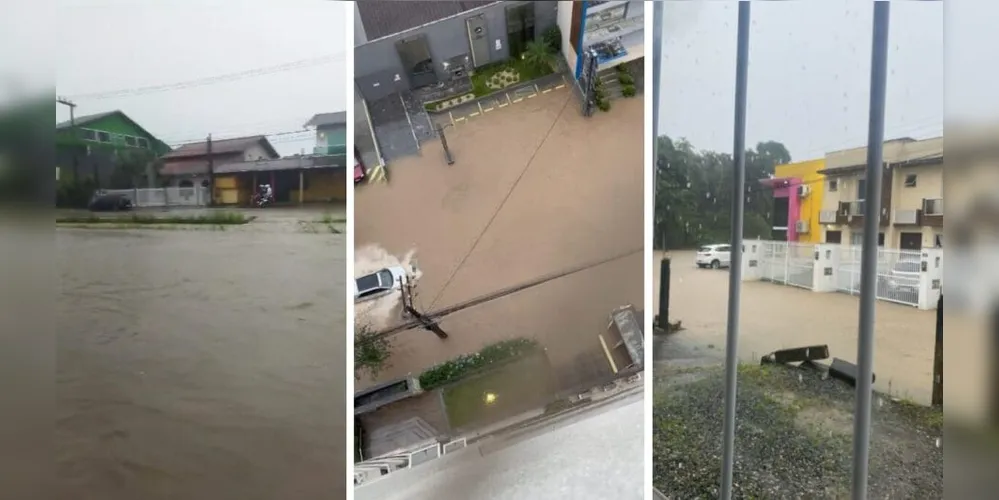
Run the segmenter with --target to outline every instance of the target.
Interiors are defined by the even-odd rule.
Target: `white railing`
[[[468,446],[466,438],[459,438],[446,443],[434,442],[430,444],[421,444],[411,451],[397,451],[354,464],[354,481],[356,487],[399,470],[411,468],[438,458],[449,453],[455,452]]]
[[[877,299],[918,307],[919,301],[921,252],[917,250],[903,250],[879,248],[877,270]],[[839,291],[853,295],[860,295],[861,265],[861,245],[842,247],[840,261],[837,271],[837,287]]]
[[[130,199],[135,207],[161,207],[184,206],[207,206],[210,202],[210,190],[206,187],[199,186],[195,187],[176,187],[123,189],[105,190],[106,193],[122,195]]]

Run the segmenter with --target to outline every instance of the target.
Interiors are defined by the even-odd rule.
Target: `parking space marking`
[[[489,108],[485,108],[483,109],[483,113],[486,113],[494,110],[495,109],[491,107]]]
[[[456,122],[459,122],[466,121],[466,117],[459,117],[453,120]]]
[[[565,84],[559,84],[554,87],[554,89],[560,89],[565,87]]]
[[[524,99],[522,98],[518,98],[513,100],[512,99],[512,103],[517,103],[522,101]]]
[[[448,111],[448,113],[452,126],[455,124],[455,119],[452,112],[450,111]]]
[[[468,115],[470,117],[474,117],[479,115],[481,113],[477,112],[473,112]]]
[[[477,101],[477,103],[476,103],[481,113],[483,108],[482,107],[481,101]]]
[[[541,92],[544,94],[546,94],[552,91],[553,90],[549,88],[549,89],[542,90]]]
[[[528,99],[533,98],[537,96],[537,94],[531,94],[527,96]]]
[[[501,103],[497,105],[499,106],[497,107],[502,108],[510,105],[507,103]]]

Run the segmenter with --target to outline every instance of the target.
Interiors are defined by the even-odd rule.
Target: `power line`
[[[434,321],[451,314],[531,288],[565,277],[591,269],[637,254],[642,253],[645,249],[634,249],[611,257],[588,263],[547,275],[510,287],[465,301],[440,310],[424,314],[422,320],[414,320],[379,331],[374,334],[374,338],[384,338],[403,331],[424,327],[427,320]]]
[[[269,133],[256,133],[213,135],[215,142],[219,141],[238,138],[256,136],[262,135],[266,137],[270,140],[271,137],[281,137],[302,134],[301,138],[294,137],[289,139],[285,139],[277,141],[271,141],[272,143],[279,142],[293,142],[300,139],[306,139],[314,137],[315,132],[307,129],[294,130]],[[172,141],[163,141],[172,146],[180,146],[205,142],[205,138],[193,138],[184,140]]]
[[[524,176],[534,163],[535,158],[540,150],[548,140],[551,134],[573,97],[571,94],[566,99],[564,104],[538,146],[533,152],[526,165],[513,184],[481,232],[476,238],[468,252],[464,255],[458,265],[445,282],[438,293],[432,301],[430,307],[435,305],[451,282],[463,266],[466,261],[474,251],[517,187]]]
[[[338,53],[276,65],[209,77],[166,84],[131,88],[108,91],[79,94],[70,96],[77,100],[96,100],[120,97],[136,96],[175,90],[179,90],[234,81],[266,75],[308,68],[328,64],[342,60],[345,56],[344,52]]]

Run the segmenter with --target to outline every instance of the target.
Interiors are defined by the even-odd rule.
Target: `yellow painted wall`
[[[249,203],[252,192],[247,189],[246,182],[242,182],[238,176],[234,175],[226,175],[215,177],[215,184],[214,203],[224,205],[244,205]]]
[[[809,221],[809,234],[798,234],[798,241],[805,243],[821,243],[823,239],[823,228],[819,221],[819,213],[822,209],[823,198],[826,190],[825,176],[817,172],[825,168],[825,159],[817,159],[775,166],[775,176],[779,178],[792,177],[801,179],[802,184],[810,186],[811,194],[807,197],[800,200],[800,206],[799,219]]]
[[[325,170],[305,171],[306,188],[303,194],[303,201],[307,203],[312,202],[346,201],[347,184],[346,169],[337,169],[335,170]],[[297,190],[294,195],[297,196]]]

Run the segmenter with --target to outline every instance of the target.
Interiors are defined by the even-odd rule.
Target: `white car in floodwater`
[[[406,270],[402,267],[395,266],[384,268],[376,272],[355,278],[355,303],[371,300],[388,294],[394,291],[401,290],[403,284],[407,283],[409,278]]]

